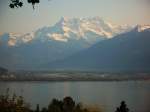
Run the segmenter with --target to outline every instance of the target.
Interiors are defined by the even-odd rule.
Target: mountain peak
[[[69,21],[69,18],[65,17],[61,17],[60,20],[55,24],[59,24],[63,25],[64,23]]]
[[[135,31],[142,32],[146,30],[149,30],[150,32],[150,25],[136,25],[135,29],[137,30]]]
[[[108,21],[98,16],[94,17],[80,18],[75,18],[61,17],[59,21],[53,26],[45,27],[39,29],[34,32],[29,33],[25,34],[22,34],[10,33],[9,37],[9,41],[8,45],[10,42],[10,46],[14,46],[19,44],[21,43],[25,43],[29,42],[33,40],[38,40],[43,42],[48,40],[55,41],[68,42],[68,40],[83,40],[91,44],[91,43],[95,43],[97,41],[114,37],[116,35],[127,31],[132,28],[129,26],[119,25],[115,25]]]

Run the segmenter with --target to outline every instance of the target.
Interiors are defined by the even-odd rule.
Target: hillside
[[[49,63],[49,68],[52,69],[58,69],[69,70],[67,69],[76,70],[90,70],[109,71],[150,71],[150,27],[146,28],[143,26],[136,26],[132,31],[122,34],[119,35],[111,39],[102,41],[94,45],[88,49],[82,51],[62,60],[56,61],[52,63]]]

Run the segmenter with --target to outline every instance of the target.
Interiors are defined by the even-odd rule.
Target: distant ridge
[[[7,69],[0,67],[0,75],[6,74],[8,71]]]
[[[24,34],[13,33],[9,33],[1,34],[0,39],[0,66],[2,66],[6,67],[10,69],[26,69],[30,70],[35,69],[44,68],[46,63],[49,63],[58,60],[63,59],[82,50],[86,49],[90,47],[96,43],[107,39],[112,38],[116,35],[121,34],[121,33],[130,31],[133,27],[126,25],[116,25],[103,19],[99,17],[79,18],[70,18],[62,17],[57,23],[52,26],[46,26],[37,30]]]
[[[67,69],[76,70],[82,70],[80,69],[86,70],[90,70],[109,71],[136,71],[141,72],[146,71],[150,71],[150,27],[146,26],[141,26],[137,25],[134,29],[129,32],[122,34],[119,35],[111,39],[105,40],[98,43],[87,49],[82,51],[62,60],[57,61],[52,63],[49,63],[49,68],[54,69],[60,69],[69,70]]]

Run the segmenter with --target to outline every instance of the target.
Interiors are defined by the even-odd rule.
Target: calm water
[[[116,106],[120,105],[120,100],[124,100],[126,101],[128,106],[132,112],[150,112],[150,81],[136,81],[138,82],[132,81],[128,81],[126,82],[0,82],[0,94],[4,94],[6,90],[6,88],[10,88],[10,92],[13,93],[15,92],[17,95],[21,95],[25,97],[26,102],[30,102],[33,108],[35,108],[35,106],[38,102],[41,106],[47,106],[47,105],[53,97],[54,98],[63,99],[64,96],[69,96],[73,97],[75,101],[79,102],[83,102],[85,104],[96,105],[102,108],[104,112],[114,112],[116,107]]]

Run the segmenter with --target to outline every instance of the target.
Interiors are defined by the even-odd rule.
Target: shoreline
[[[120,82],[135,81],[150,81],[150,79],[121,79],[119,80],[115,79],[117,80],[113,79],[112,80],[108,79],[104,80],[98,79],[95,80],[91,79],[86,80],[82,79],[73,79],[69,80],[65,79],[64,81],[64,79],[60,79],[54,80],[48,79],[46,80],[0,80],[0,82]]]

